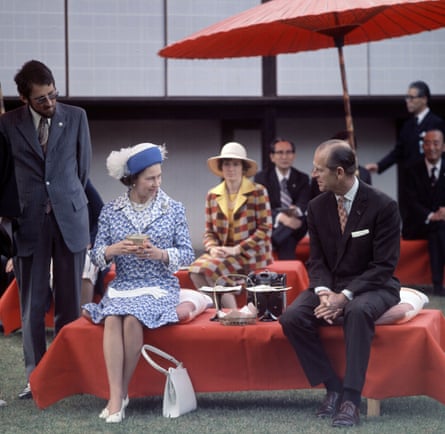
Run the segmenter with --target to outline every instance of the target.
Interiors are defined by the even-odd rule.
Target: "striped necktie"
[[[292,204],[292,200],[287,187],[287,179],[283,178],[280,185],[280,192],[281,206],[284,208],[289,208]]]
[[[45,155],[46,151],[46,146],[48,141],[49,131],[49,127],[48,118],[42,116],[39,123],[38,130],[38,139],[42,147],[43,152]]]
[[[347,217],[347,212],[345,206],[345,201],[344,196],[339,196],[337,200],[337,205],[339,220],[342,234],[343,234],[346,224],[348,216]]]

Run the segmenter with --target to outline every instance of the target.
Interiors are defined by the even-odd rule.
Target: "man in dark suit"
[[[417,161],[423,159],[423,150],[422,145],[424,136],[426,131],[437,128],[445,133],[445,123],[443,119],[432,112],[429,107],[431,95],[428,85],[422,81],[415,81],[409,85],[408,91],[405,97],[407,110],[412,116],[403,124],[394,148],[376,163],[370,163],[365,166],[370,172],[382,173],[396,163],[398,166],[398,198],[401,215],[403,221],[405,220],[406,210],[406,200],[404,196],[405,171],[408,166]]]
[[[400,283],[393,275],[399,257],[400,243],[400,220],[396,202],[381,192],[357,179],[355,153],[345,141],[331,140],[320,144],[315,152],[312,176],[316,179],[322,193],[309,203],[307,217],[310,240],[310,257],[307,263],[310,280],[309,289],[300,294],[279,319],[285,334],[294,348],[311,385],[325,384],[327,392],[325,399],[317,413],[317,417],[333,417],[332,426],[352,426],[359,423],[359,406],[367,369],[376,320],[388,309],[399,302]],[[320,326],[336,323],[343,322],[346,348],[346,369],[343,381],[336,374],[320,340],[318,330]]]
[[[272,238],[273,248],[277,254],[278,259],[296,259],[296,245],[305,236],[307,229],[305,213],[310,196],[310,184],[308,175],[292,167],[295,157],[295,144],[287,139],[276,138],[270,145],[270,154],[271,166],[267,169],[256,174],[255,182],[264,185],[268,191],[271,205],[273,220],[273,229]],[[286,189],[284,201],[282,189]]]
[[[33,60],[24,64],[14,78],[24,106],[6,113],[0,117],[0,130],[10,147],[14,161],[16,182],[21,211],[14,234],[15,245],[17,249],[14,270],[19,286],[22,316],[22,330],[25,364],[28,378],[46,351],[46,341],[44,317],[48,306],[49,297],[54,296],[55,308],[55,330],[56,334],[65,324],[78,318],[80,313],[80,300],[81,278],[86,248],[89,242],[88,212],[87,201],[84,189],[88,178],[91,156],[91,144],[87,118],[84,110],[57,102],[57,92],[53,75],[47,66],[40,62]],[[49,278],[51,260],[53,264],[53,296],[50,291]],[[19,398],[30,398],[29,382]]]
[[[405,239],[427,239],[428,243],[433,287],[433,293],[441,296],[445,295],[443,284],[445,260],[445,177],[444,136],[441,130],[436,129],[427,131],[423,140],[424,159],[417,162],[408,168],[405,186],[405,193],[407,200],[407,213],[402,232]]]

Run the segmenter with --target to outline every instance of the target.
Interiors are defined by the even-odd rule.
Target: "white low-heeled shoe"
[[[110,415],[105,419],[106,423],[119,423],[123,421],[125,417],[125,408],[122,406],[120,411],[117,412]]]
[[[105,407],[101,412],[99,415],[99,418],[103,419],[107,419],[110,415],[109,411],[107,407]],[[128,394],[123,400],[122,404],[122,408],[127,408],[129,404],[129,399]]]

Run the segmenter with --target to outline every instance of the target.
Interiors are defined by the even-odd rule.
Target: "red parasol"
[[[345,69],[343,50],[344,45],[358,44],[418,33],[429,30],[434,30],[445,26],[445,0],[276,0],[272,0],[205,28],[182,40],[163,48],[159,53],[162,57],[179,58],[226,58],[256,56],[267,56],[336,47],[338,50],[347,128],[351,143],[353,143],[353,127]]]

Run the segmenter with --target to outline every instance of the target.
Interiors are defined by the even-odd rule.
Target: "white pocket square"
[[[369,229],[364,229],[362,230],[351,232],[351,236],[352,238],[356,238],[361,237],[366,235],[370,233]]]

